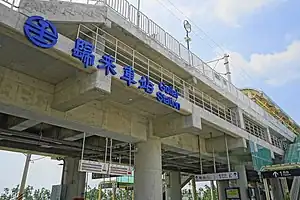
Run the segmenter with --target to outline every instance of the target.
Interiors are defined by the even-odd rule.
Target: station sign
[[[131,172],[133,172],[133,168],[131,166],[123,165],[115,164],[111,164],[109,167],[109,175],[122,176],[130,176],[134,173]]]
[[[92,161],[88,160],[80,160],[79,163],[79,168],[78,170],[82,172],[95,173],[103,174],[107,174],[108,172],[108,164],[103,162]]]
[[[265,178],[274,178],[289,177],[300,176],[300,168],[296,168],[298,169],[291,169],[279,170],[267,171],[261,172],[262,177]]]
[[[92,173],[92,179],[99,179],[110,178],[119,177],[116,175],[103,174],[97,173]]]
[[[211,181],[228,180],[234,180],[239,179],[239,175],[238,172],[225,172],[223,173],[219,173],[207,174],[195,175],[195,179],[197,182],[206,181]]]
[[[58,33],[56,27],[49,21],[40,16],[30,16],[25,22],[23,27],[24,33],[25,35],[32,44],[38,47],[47,49],[52,47],[57,43],[58,39]]]
[[[157,87],[158,91],[155,92],[155,83],[151,79],[150,77],[145,75],[140,77],[137,81],[135,78],[135,71],[134,67],[125,65],[126,66],[122,66],[123,70],[123,75],[120,75],[119,79],[126,83],[128,87],[136,85],[138,89],[143,91],[151,96],[154,92],[155,93],[156,101],[179,111],[181,106],[180,102],[178,102],[179,93],[174,85],[163,82],[158,82]],[[91,42],[78,38],[75,41],[74,49],[73,47],[72,52],[72,57],[73,57],[81,61],[85,68],[91,67],[95,67],[100,70],[105,70],[105,76],[109,75],[114,76],[118,73],[116,69],[116,59],[114,56],[105,54],[99,60],[95,60],[96,58],[94,54],[95,52],[95,46]]]
[[[93,173],[94,178],[93,179],[101,178],[106,176],[108,175],[109,177],[118,176],[129,176],[133,175],[133,167],[127,165],[115,164],[111,164],[103,162],[99,162],[87,160],[80,160],[79,163],[79,171]]]

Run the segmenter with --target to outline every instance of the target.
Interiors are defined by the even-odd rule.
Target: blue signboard
[[[57,42],[58,38],[58,33],[54,25],[49,21],[40,16],[30,16],[26,21],[23,28],[24,28],[24,33],[27,38],[36,46],[43,48],[50,48],[54,46]]]
[[[95,57],[93,54],[94,50],[94,46],[89,42],[83,40],[79,38],[75,42],[75,46],[72,50],[72,56],[80,60],[83,64],[85,68],[90,66],[94,66],[95,62]],[[154,84],[148,76],[143,76],[137,81],[134,79],[135,75],[134,67],[130,66],[123,66],[123,75],[119,78],[124,81],[125,81],[127,86],[136,85],[134,84],[139,84],[138,89],[144,90],[148,94],[152,94],[154,90]],[[156,94],[156,100],[159,102],[178,110],[180,110],[180,103],[177,102],[179,95],[177,91],[172,86],[168,86],[165,82],[161,82],[157,85],[159,90]],[[105,74],[106,76],[110,74],[114,76],[118,73],[115,71],[116,65],[114,64],[115,58],[110,55],[103,55],[101,59],[99,59],[99,64],[96,68],[105,70]]]

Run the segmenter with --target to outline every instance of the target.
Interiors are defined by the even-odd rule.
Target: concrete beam
[[[162,138],[162,144],[167,146],[176,151],[176,152],[185,153],[183,152],[190,153],[199,153],[199,147],[198,140],[198,136],[190,134],[184,133],[186,134],[182,134],[168,137]],[[206,152],[205,145],[205,141],[203,138],[199,138],[200,140],[200,149],[202,153],[205,153]]]
[[[154,131],[154,135],[160,137],[166,137],[185,133],[189,133],[197,135],[202,128],[201,117],[200,112],[196,112],[197,106],[193,105],[192,106],[192,114],[188,116],[182,116],[174,115],[172,117],[172,114],[163,116],[163,117],[156,118],[153,123]]]
[[[138,114],[106,101],[92,101],[67,112],[61,112],[50,107],[53,97],[54,99],[54,86],[42,81],[21,73],[16,72],[7,68],[0,67],[0,112],[46,123],[82,132],[91,133],[105,137],[110,137],[114,139],[130,142],[145,141],[146,139],[148,123],[148,119]]]
[[[213,148],[215,152],[218,153],[226,152],[225,137],[223,136],[219,136],[221,137],[216,137],[207,139],[205,140],[206,150],[208,152],[213,152]],[[247,144],[245,139],[243,138],[234,138],[230,136],[227,136],[227,140],[228,148],[229,150],[233,150],[239,148],[247,148]]]
[[[19,11],[24,14],[29,16],[36,15],[45,16],[48,20],[55,21],[81,22],[92,23],[102,23],[106,21],[105,17],[107,10],[105,6],[101,5],[96,6],[91,4],[90,5],[79,3],[74,3],[59,1],[51,1],[29,0],[22,0],[19,7]]]
[[[67,111],[84,104],[93,100],[100,99],[111,92],[111,76],[105,76],[104,72],[103,70],[99,70],[91,74],[88,74],[84,72],[77,73],[76,77],[72,77],[64,81],[57,85],[56,84],[54,98],[51,107],[60,111]]]
[[[19,131],[23,131],[27,129],[37,125],[41,123],[40,121],[32,120],[23,119],[17,120],[18,119],[9,118],[13,120],[9,120],[8,125],[9,126],[8,129]]]
[[[28,119],[39,120],[55,125],[76,129],[82,132],[96,132],[103,131],[103,126],[105,129],[110,128],[113,130],[122,131],[119,133],[111,132],[106,134],[111,137],[122,138],[126,141],[128,137],[138,139],[146,139],[144,126],[147,120],[143,120],[143,122],[134,125],[135,127],[128,126],[129,121],[132,125],[134,121],[140,118],[134,114],[126,112],[130,117],[126,122],[125,131],[123,125],[113,126],[111,122],[110,126],[103,125],[103,111],[97,113],[95,109],[88,108],[88,112],[81,113],[87,107],[82,106],[74,111],[66,112],[62,112],[54,109],[50,106],[53,100],[54,86],[36,79],[32,80],[29,76],[15,72],[1,80],[4,75],[0,68],[0,87],[0,110],[5,113],[18,115]],[[268,148],[283,156],[283,150],[279,149],[268,143],[227,122],[212,114],[204,110],[199,108],[202,118],[221,129],[224,129],[226,133],[245,138],[252,141],[257,141],[257,143]],[[23,25],[27,17],[0,4],[0,23],[12,29],[8,34],[13,37],[28,44],[30,44],[22,34]],[[79,69],[84,70],[81,63],[75,59],[70,59],[70,52],[74,45],[74,42],[59,34],[59,41],[53,50],[44,50],[36,48],[38,51],[46,52],[55,57],[70,63]],[[184,99],[178,99],[182,102],[182,106],[190,115],[191,103]],[[113,119],[114,114],[105,114],[106,118],[108,115]],[[120,117],[118,118],[123,124],[124,118]],[[101,132],[102,137],[106,132]],[[79,109],[81,112],[77,112]]]
[[[64,138],[63,140],[70,141],[75,141],[83,138],[84,137],[84,133],[79,133],[81,134],[78,134]],[[86,133],[85,137],[89,137],[95,134],[90,133]]]

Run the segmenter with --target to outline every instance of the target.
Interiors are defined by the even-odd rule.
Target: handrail
[[[78,33],[77,37],[89,41],[95,45],[95,52],[99,55],[112,55],[115,59],[116,63],[122,66],[132,66],[135,70],[136,73],[142,76],[147,76],[154,83],[158,83],[163,82],[171,86],[177,90],[180,96],[192,103],[224,120],[240,128],[237,118],[237,114],[236,111],[227,107],[220,102],[212,98],[200,90],[161,66],[118,39],[97,26],[93,24],[93,28],[80,24],[78,28]],[[279,148],[283,148],[282,143],[276,136],[272,137],[272,141],[268,141],[266,137],[259,137],[259,133],[253,133],[246,130],[247,132],[260,138]]]
[[[17,8],[19,3],[18,2],[17,0],[0,0],[0,4],[2,4],[13,9],[13,8]]]
[[[227,107],[220,102],[212,98],[174,74],[148,58],[123,42],[116,38],[97,26],[94,25],[94,29],[93,29],[82,24],[80,24],[78,30],[78,38],[84,39],[92,42],[95,46],[95,52],[100,55],[107,54],[111,55],[115,58],[115,62],[121,66],[125,66],[129,65],[133,67],[136,73],[142,76],[147,76],[152,82],[157,84],[163,82],[177,90],[179,95],[194,104],[198,106],[228,122],[236,126],[240,127],[238,123],[236,111]]]
[[[287,127],[282,124],[258,105],[249,98],[231,83],[229,82],[222,76],[208,65],[201,59],[196,55],[189,50],[182,44],[153,21],[126,0],[97,0],[96,4],[102,3],[107,5],[128,21],[133,24],[143,32],[154,39],[164,47],[170,52],[176,56],[181,59],[186,63],[191,64],[196,71],[210,79],[214,84],[231,93],[245,105],[257,114],[261,116],[272,123],[275,127],[279,128],[282,132],[293,134]],[[140,16],[139,25],[137,18],[138,14]],[[88,4],[89,0],[87,0]]]

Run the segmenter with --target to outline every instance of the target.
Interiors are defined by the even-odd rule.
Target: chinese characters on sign
[[[94,66],[95,62],[95,57],[93,54],[94,50],[94,46],[89,42],[83,40],[79,38],[75,42],[75,46],[72,50],[72,56],[80,60],[83,64],[85,68],[90,66]],[[119,78],[124,81],[125,81],[127,86],[136,85],[134,84],[139,84],[138,89],[144,90],[148,94],[152,94],[154,91],[154,83],[151,82],[150,78],[146,76],[142,76],[137,82],[135,79],[135,72],[133,66],[123,66],[123,75]],[[156,97],[157,101],[180,111],[180,103],[177,102],[179,95],[177,91],[171,86],[169,86],[163,82],[160,82],[158,85],[159,92],[156,92]],[[118,73],[115,71],[116,65],[114,64],[115,58],[110,55],[103,55],[101,59],[99,59],[99,64],[96,68],[105,70],[105,74],[106,76],[110,74],[114,76]]]
[[[130,66],[127,66],[123,67],[124,72],[123,76],[120,77],[120,79],[126,81],[128,87],[129,86],[133,84],[134,84],[138,83],[134,80],[134,69]]]
[[[239,179],[239,175],[238,172],[225,172],[221,173],[207,174],[195,175],[195,178],[197,182],[200,181],[210,181],[214,180],[212,181],[221,180],[232,180]]]
[[[46,20],[42,17],[38,16],[30,16],[26,21],[23,28],[25,36],[36,46],[43,48],[50,48],[54,46],[57,42],[58,38],[58,33],[55,27],[50,21]]]
[[[75,48],[72,49],[72,56],[79,59],[84,65],[85,67],[86,68],[94,65],[95,56],[93,55],[94,47],[91,43],[88,42],[78,38],[75,42]]]
[[[140,80],[139,81],[140,87],[139,85],[138,89],[143,89],[146,93],[151,94],[153,93],[154,89],[154,85],[149,79],[149,77],[142,76]]]
[[[115,60],[112,56],[108,55],[103,55],[101,59],[98,61],[103,64],[102,65],[98,65],[97,68],[100,69],[105,69],[105,74],[106,76],[109,75],[110,72],[112,75],[116,75],[118,73],[115,70],[116,66],[114,64]]]

